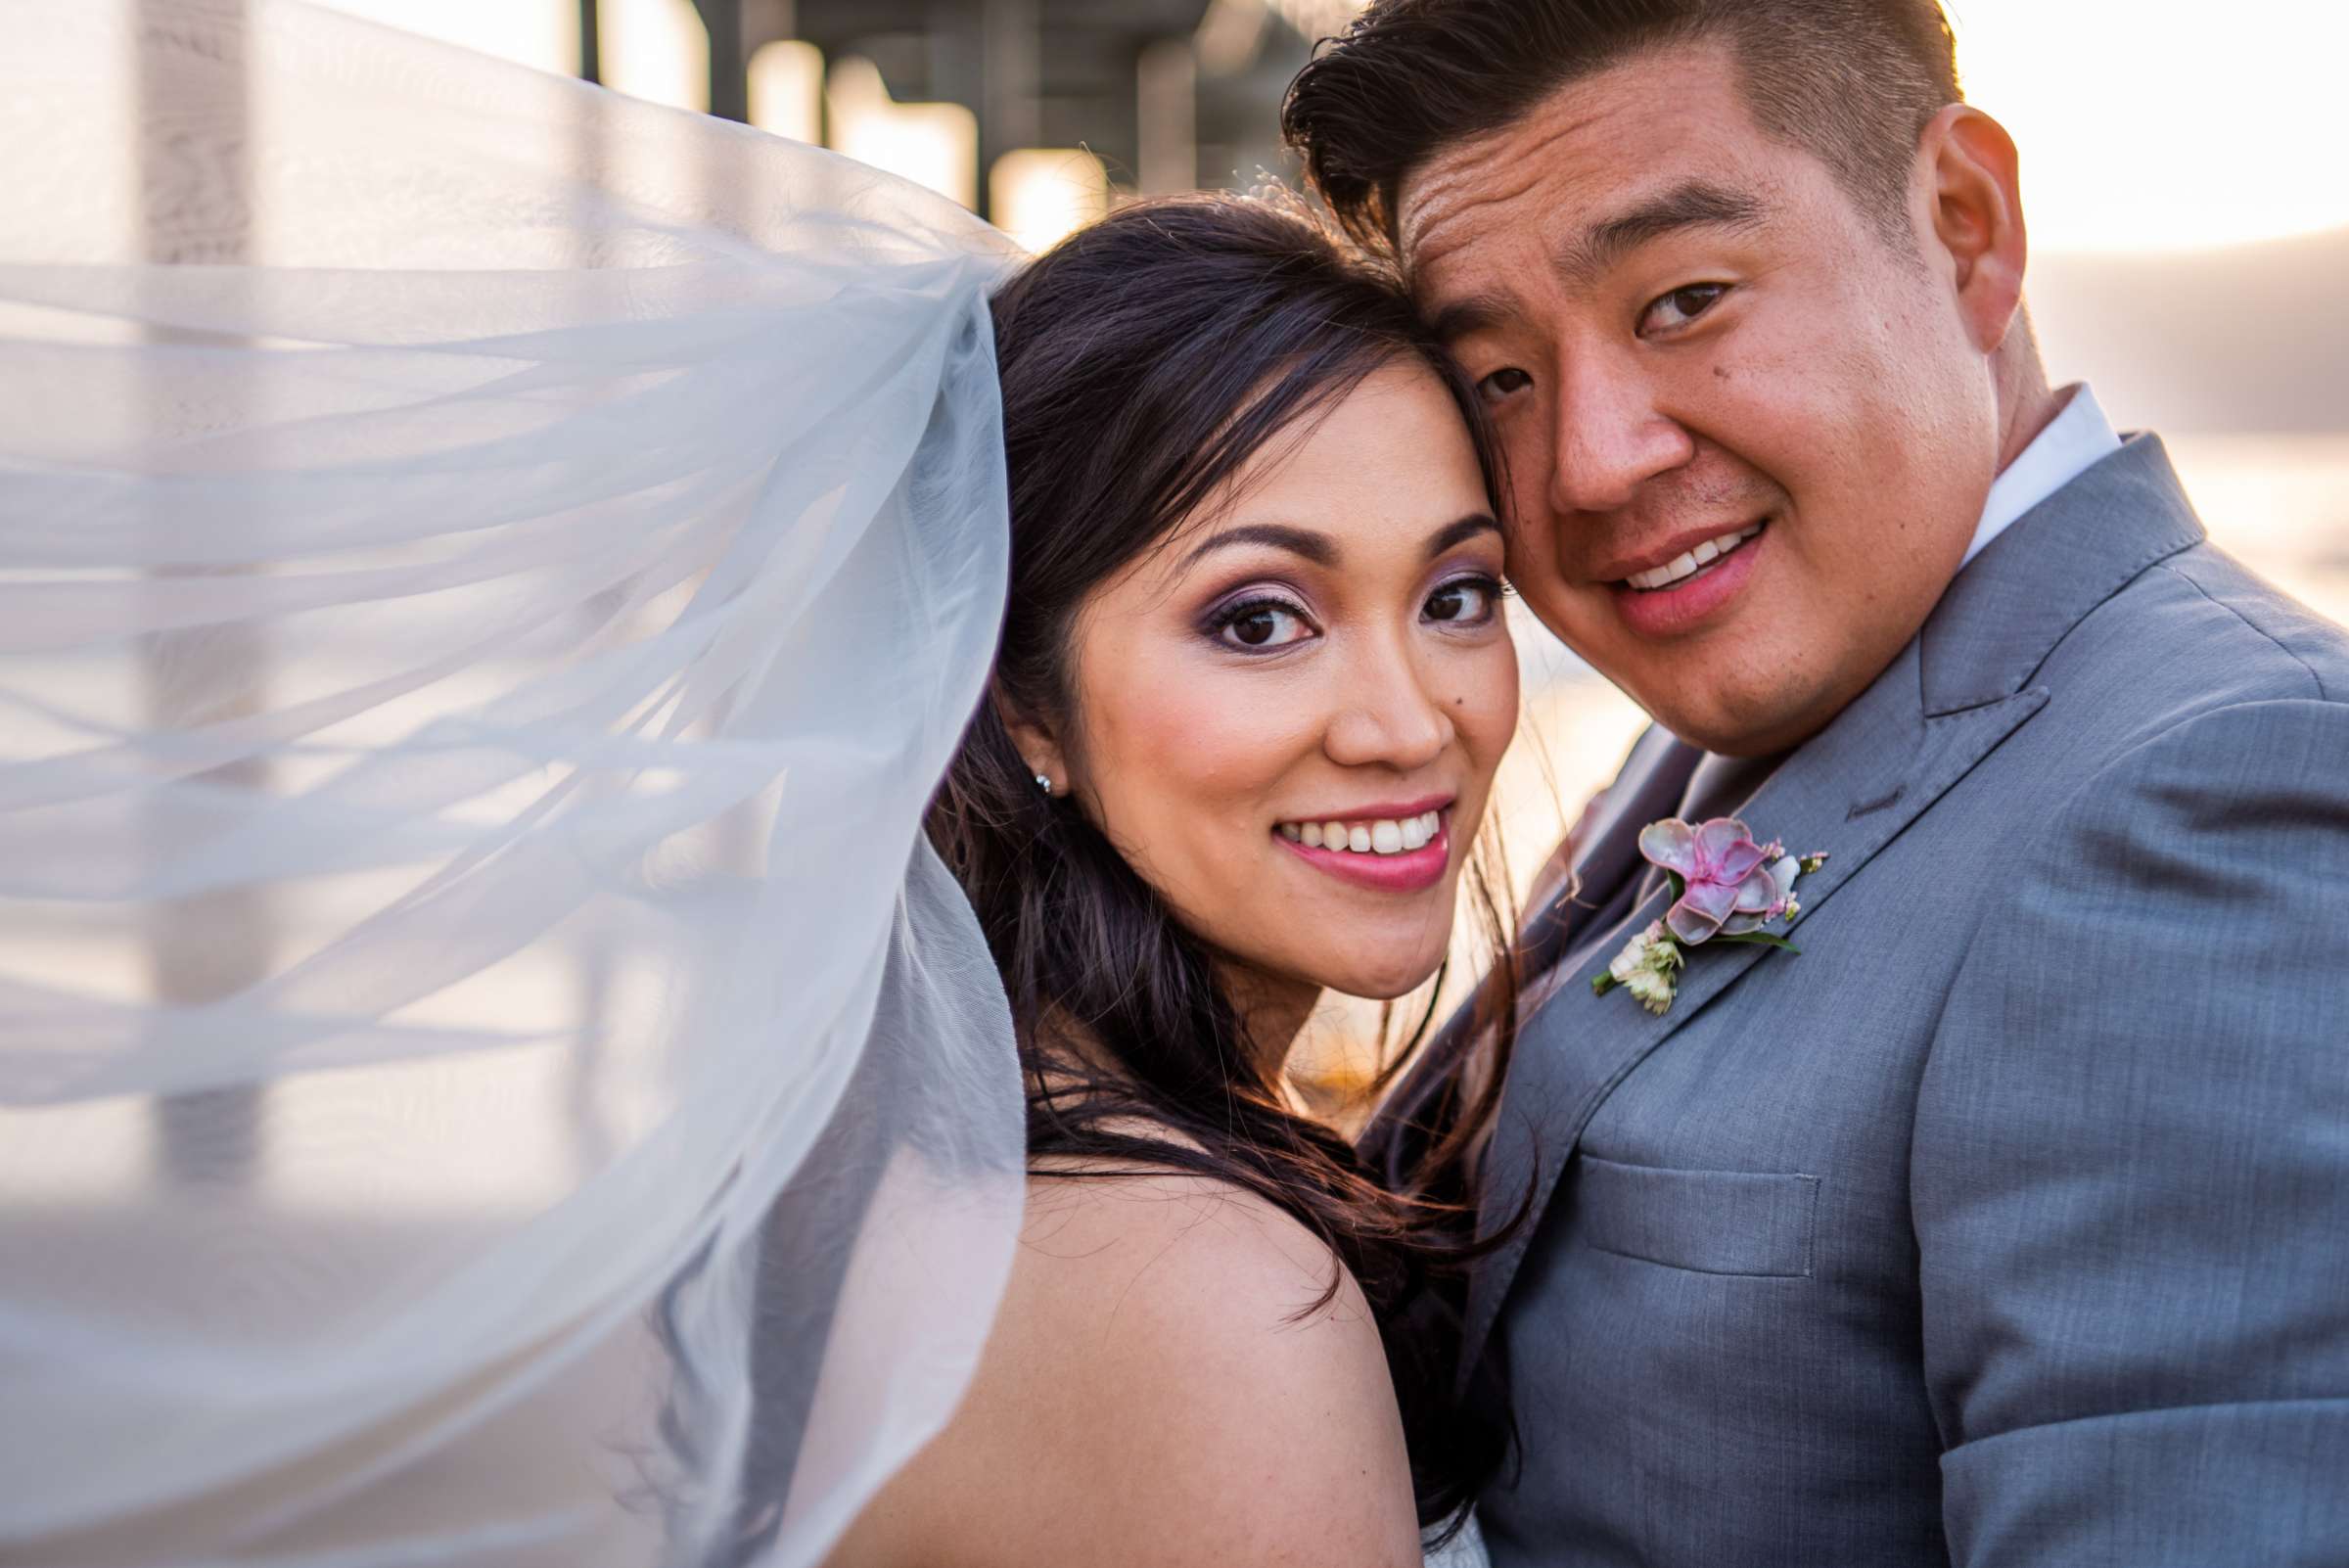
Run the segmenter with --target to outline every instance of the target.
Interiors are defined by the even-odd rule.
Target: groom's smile
[[[1610,584],[1616,597],[1616,611],[1634,630],[1655,638],[1692,630],[1730,604],[1750,579],[1763,551],[1769,522],[1766,518],[1741,527],[1703,528],[1669,538],[1663,545],[1598,570],[1597,580]]]
[[[1416,297],[1478,384],[1509,462],[1512,581],[1545,624],[1682,738],[1723,753],[1765,756],[1806,740],[1876,678],[1919,628],[1959,567],[1999,462],[2003,438],[1993,361],[2019,294],[2019,265],[1981,252],[1989,164],[2004,143],[1929,130],[1904,200],[1860,194],[1819,155],[1761,129],[1727,52],[1702,44],[1645,53],[1560,87],[1520,119],[1437,151],[1400,182],[1394,227]]]

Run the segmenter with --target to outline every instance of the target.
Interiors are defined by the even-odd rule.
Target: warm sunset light
[[[1106,214],[1111,199],[1109,173],[1099,159],[1083,149],[1025,149],[1008,153],[996,160],[990,173],[990,208],[996,225],[1031,254],[1043,251],[1076,229]]]
[[[697,111],[710,108],[710,47],[708,31],[691,0],[597,0],[605,85],[647,101]]]
[[[2349,225],[2349,182],[2338,162],[2349,142],[2338,110],[2338,77],[2349,57],[2349,9],[2326,0],[2238,0],[2217,12],[2180,0],[2147,0],[2124,8],[2104,0],[1946,0],[1957,33],[1967,97],[2007,125],[2021,148],[2033,241],[2043,251],[2207,248]]]
[[[835,64],[829,72],[826,95],[830,146],[850,158],[925,186],[972,208],[978,206],[978,123],[972,110],[954,103],[901,103],[893,99],[876,65],[852,56]]]
[[[811,144],[820,143],[824,68],[822,53],[813,44],[786,38],[765,43],[755,52],[748,63],[749,113],[752,123],[765,130]]]

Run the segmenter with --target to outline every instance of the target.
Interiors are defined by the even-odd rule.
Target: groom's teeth
[[[1349,824],[1337,821],[1278,824],[1280,836],[1309,848],[1322,848],[1349,853],[1390,855],[1413,852],[1433,842],[1441,830],[1441,809],[1403,819],[1378,819]]]
[[[1728,532],[1699,545],[1663,566],[1633,575],[1626,579],[1634,589],[1650,591],[1671,585],[1687,577],[1728,554],[1761,531],[1761,524],[1744,530]]]

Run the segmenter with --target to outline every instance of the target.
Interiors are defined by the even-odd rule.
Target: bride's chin
[[[1366,963],[1359,953],[1349,960],[1332,964],[1330,973],[1319,981],[1324,989],[1366,1000],[1388,1002],[1409,995],[1433,978],[1442,964],[1444,952],[1441,947],[1431,956],[1415,950],[1406,955],[1398,953],[1392,962],[1373,957]]]

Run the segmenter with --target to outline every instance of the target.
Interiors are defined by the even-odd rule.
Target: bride
[[[1385,1188],[1283,1090],[1283,1058],[1327,991],[1399,999],[1442,964],[1475,842],[1516,708],[1491,467],[1470,394],[1393,287],[1293,214],[1223,199],[1132,207],[1027,265],[958,209],[832,157],[272,0],[0,0],[15,202],[0,217],[0,1557],[57,1563],[1413,1563],[1502,1453],[1495,1419],[1460,1397],[1447,1355],[1447,1282],[1470,1256],[1463,1156],[1494,1108],[1461,1080],[1404,1190]],[[1511,1037],[1500,975],[1491,1051]]]
[[[1460,879],[1516,715],[1516,664],[1501,613],[1501,542],[1470,388],[1416,324],[1405,297],[1301,218],[1249,202],[1207,199],[1128,207],[1029,265],[994,300],[1011,496],[1011,591],[990,691],[930,814],[929,835],[970,898],[1008,991],[1028,1086],[1029,1214],[996,1327],[954,1422],[885,1492],[834,1559],[843,1565],[1298,1561],[1364,1565],[1417,1562],[1419,1527],[1455,1513],[1497,1447],[1456,1406],[1451,1368],[1405,1312],[1461,1254],[1447,1206],[1381,1189],[1335,1132],[1295,1109],[1281,1090],[1282,1060],[1325,990],[1392,999],[1417,989],[1444,961]],[[1456,1190],[1462,1141],[1490,1112],[1477,1105],[1430,1155],[1413,1192]]]

